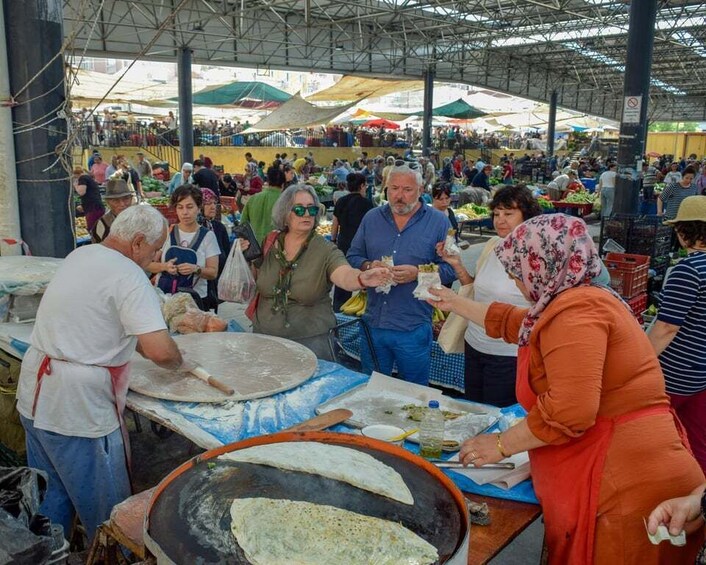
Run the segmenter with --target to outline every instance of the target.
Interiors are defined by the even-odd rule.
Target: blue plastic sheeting
[[[191,403],[167,401],[160,402],[163,408],[181,416],[225,444],[231,443],[252,437],[273,433],[295,425],[316,415],[315,410],[318,405],[355,387],[368,381],[367,376],[344,368],[334,363],[319,360],[315,375],[308,381],[294,389],[265,398],[242,402],[233,401],[215,405],[202,403]]]

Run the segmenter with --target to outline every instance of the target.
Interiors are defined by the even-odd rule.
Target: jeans
[[[600,195],[601,209],[601,217],[610,217],[612,213],[615,195],[615,188],[611,187],[604,187],[601,191]]]
[[[378,362],[380,372],[386,375],[392,375],[393,364],[397,366],[397,371],[403,380],[417,384],[428,385],[431,363],[432,325],[426,323],[408,331],[401,331],[369,327],[370,335]],[[361,334],[361,360],[364,373],[371,374],[374,368],[372,357],[367,340]]]
[[[35,428],[32,420],[20,416],[26,432],[28,466],[44,471],[48,476],[48,490],[39,511],[54,523],[62,524],[67,539],[70,534],[74,512],[78,513],[80,520],[87,530],[89,541],[93,538],[98,526],[109,519],[112,508],[130,496],[131,490],[120,428],[105,436],[97,438],[73,437]]]

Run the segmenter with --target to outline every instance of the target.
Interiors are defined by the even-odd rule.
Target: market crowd
[[[706,320],[706,206],[703,191],[704,168],[688,160],[647,164],[642,182],[666,180],[660,209],[687,256],[675,266],[663,289],[663,303],[651,334],[645,333],[622,298],[612,290],[601,259],[583,219],[562,214],[543,214],[532,191],[516,181],[525,162],[547,162],[555,185],[566,192],[573,180],[598,175],[607,194],[614,185],[615,164],[587,157],[576,161],[506,153],[498,164],[433,155],[416,158],[409,148],[401,154],[362,155],[355,163],[339,159],[321,168],[311,155],[280,154],[267,166],[249,153],[242,173],[220,175],[206,155],[183,165],[169,187],[170,205],[178,220],[171,228],[153,207],[136,205],[143,195],[140,184],[153,171],[142,155],[134,165],[117,156],[111,172],[97,153],[87,169],[75,171],[75,185],[97,244],[79,248],[68,257],[47,290],[39,310],[31,347],[23,365],[17,404],[27,433],[29,465],[45,470],[51,478],[44,510],[68,529],[75,509],[91,535],[116,503],[130,495],[126,462],[130,451],[121,434],[126,385],[125,366],[134,350],[169,370],[188,371],[192,365],[182,357],[168,333],[145,271],[159,279],[179,281],[173,292],[189,283],[203,309],[217,308],[216,283],[230,250],[230,238],[220,218],[224,197],[232,198],[241,222],[249,225],[262,252],[251,263],[258,293],[247,309],[255,332],[288,338],[307,346],[321,359],[333,359],[327,336],[336,323],[335,312],[352,292],[367,291],[364,320],[371,338],[360,343],[363,371],[378,370],[421,385],[428,384],[432,345],[432,304],[469,321],[461,336],[465,355],[465,399],[503,407],[520,402],[528,416],[503,433],[480,435],[463,443],[460,458],[467,465],[482,466],[528,450],[534,487],[543,508],[549,563],[693,563],[704,538],[701,504],[706,482],[706,366],[703,331]],[[446,244],[450,229],[456,224],[450,196],[465,193],[488,205],[497,236],[479,247],[470,262]],[[649,544],[643,520],[647,516],[650,533],[665,523],[674,534],[686,529],[686,546]],[[329,241],[316,230],[322,215],[321,186],[333,187],[333,225]],[[439,288],[429,288],[434,299],[419,299],[415,293],[421,265],[438,273]],[[172,247],[189,248],[194,260],[182,263],[168,256]],[[105,183],[106,212],[97,188]],[[86,390],[85,379],[96,379],[101,385]],[[457,280],[463,293],[449,288]]]

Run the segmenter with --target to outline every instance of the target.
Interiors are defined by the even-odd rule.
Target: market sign
[[[640,124],[640,119],[642,100],[642,95],[638,96],[626,96],[624,99],[624,104],[622,118],[622,123],[636,124]]]

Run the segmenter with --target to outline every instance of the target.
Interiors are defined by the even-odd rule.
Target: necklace
[[[278,278],[277,282],[273,288],[273,299],[272,312],[283,312],[285,317],[285,327],[289,329],[288,314],[288,305],[291,292],[292,277],[293,271],[297,268],[299,260],[308,247],[311,240],[315,234],[315,230],[312,230],[293,259],[287,260],[284,249],[285,231],[278,236],[278,244],[274,251],[275,257],[279,264]]]

